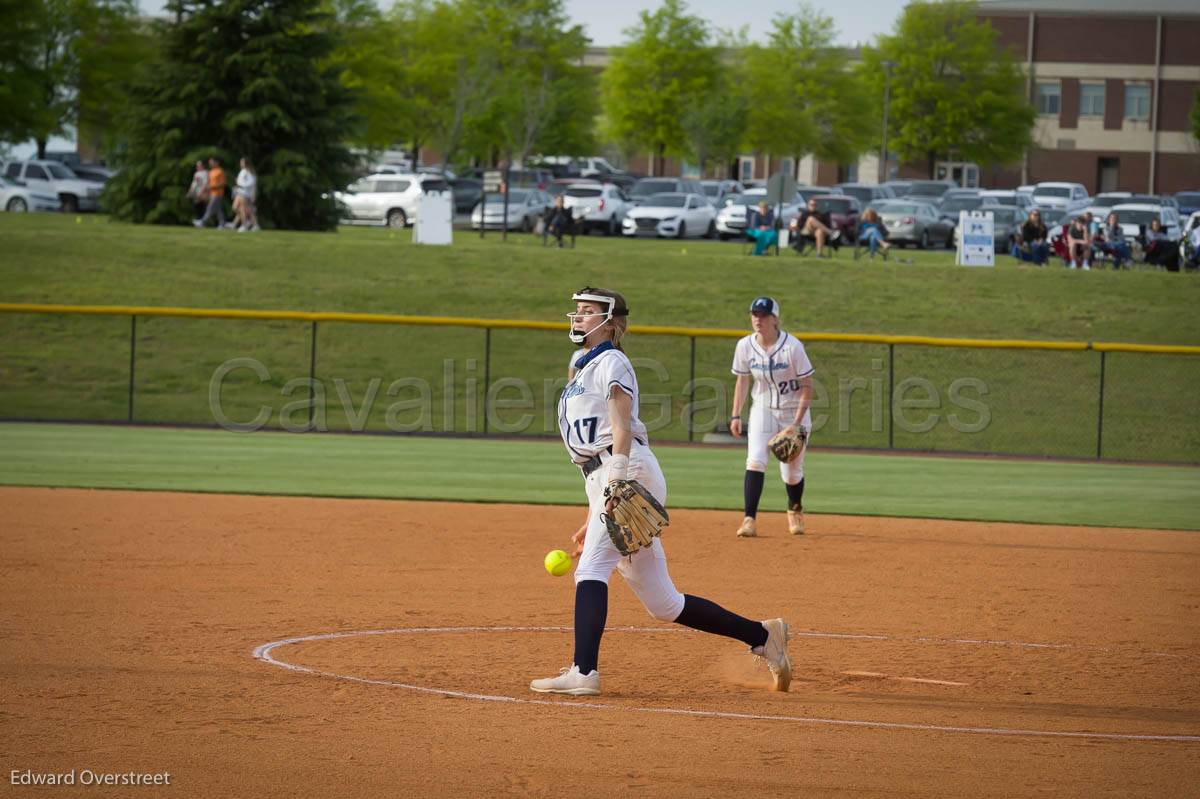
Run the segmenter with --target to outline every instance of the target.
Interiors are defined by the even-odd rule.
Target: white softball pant
[[[604,510],[604,489],[608,482],[608,454],[604,454],[605,463],[586,478],[585,486],[589,504],[589,517],[582,554],[575,571],[575,581],[597,580],[607,584],[614,568],[619,572],[653,618],[672,623],[684,609],[684,597],[674,586],[668,572],[665,553],[660,536],[656,537],[652,544],[627,557],[622,556],[612,543],[600,515]],[[658,462],[650,448],[635,441],[631,444],[628,477],[639,482],[666,508],[666,483]]]
[[[748,454],[746,465],[748,471],[765,472],[769,461],[772,459],[768,444],[771,438],[786,427],[792,424],[795,417],[795,409],[773,409],[765,405],[761,406],[754,405],[749,416],[748,428],[746,432],[748,444]],[[793,485],[799,483],[803,476],[803,465],[807,447],[807,440],[800,454],[792,463],[779,463],[781,477],[785,483]]]

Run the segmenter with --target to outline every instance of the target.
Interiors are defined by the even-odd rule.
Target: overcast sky
[[[852,2],[835,2],[831,0],[817,0],[811,4],[818,11],[832,17],[838,31],[838,39],[841,44],[868,43],[877,35],[890,31],[907,0],[856,0]],[[689,0],[687,4],[690,12],[707,20],[714,28],[737,29],[747,24],[752,39],[763,39],[773,17],[780,13],[792,13],[800,8],[800,0],[748,0],[744,5],[736,0]],[[566,6],[571,19],[583,25],[596,46],[607,46],[622,43],[624,29],[636,23],[639,11],[656,8],[658,3],[645,0],[566,0]],[[162,14],[163,0],[138,0],[143,11],[150,14]],[[382,8],[390,7],[392,0],[375,0]]]
[[[811,5],[816,10],[833,18],[839,43],[846,45],[870,43],[877,35],[890,31],[908,0],[857,0],[853,3],[818,0]],[[706,19],[713,28],[732,30],[747,26],[752,40],[763,40],[776,14],[796,12],[801,6],[799,0],[748,0],[744,5],[736,0],[688,0],[689,12]],[[568,13],[575,22],[582,24],[596,46],[608,46],[622,43],[624,29],[636,23],[640,11],[654,9],[659,3],[643,0],[565,0]],[[164,0],[138,0],[143,13],[155,15],[163,13]],[[19,158],[30,158],[31,145],[26,144],[12,148],[12,155]],[[55,138],[50,143],[50,149],[73,149],[73,142]],[[383,7],[390,7],[392,0],[375,0]]]

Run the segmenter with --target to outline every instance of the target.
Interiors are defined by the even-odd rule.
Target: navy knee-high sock
[[[584,580],[577,584],[574,617],[574,633],[575,639],[574,664],[579,667],[580,672],[585,675],[597,669],[600,644],[606,622],[608,599],[608,584],[597,580]]]
[[[786,484],[786,488],[788,497],[788,509],[794,511],[802,510],[802,500],[804,489],[804,479],[802,476],[800,480],[797,484]]]
[[[746,470],[744,480],[744,515],[751,518],[755,518],[763,489],[765,477],[764,472]]]
[[[705,632],[729,637],[743,642],[752,647],[764,645],[768,637],[768,633],[761,623],[737,615],[706,599],[690,595],[684,595],[685,603],[682,611],[674,622]]]

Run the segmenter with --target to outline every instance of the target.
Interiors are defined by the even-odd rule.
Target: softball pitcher
[[[639,392],[635,372],[620,345],[627,329],[629,311],[623,295],[607,289],[586,288],[573,295],[576,310],[570,314],[570,340],[586,350],[573,363],[557,409],[560,432],[573,463],[581,470],[589,505],[585,522],[573,536],[575,568],[574,645],[573,663],[556,677],[532,680],[532,691],[582,696],[600,694],[599,649],[608,611],[608,581],[614,569],[620,573],[653,618],[742,641],[767,662],[775,690],[788,691],[792,671],[787,652],[788,626],[781,618],[759,622],[739,616],[708,600],[680,593],[672,583],[657,526],[633,552],[621,535],[631,530],[617,521],[624,511],[620,506],[641,494],[666,524],[666,481],[648,442],[646,427],[638,418]],[[632,526],[642,533],[641,521],[634,520]]]
[[[754,332],[737,342],[731,371],[736,375],[730,431],[736,436],[746,435],[749,444],[744,481],[744,518],[736,533],[740,538],[757,536],[756,515],[764,485],[770,439],[785,428],[800,428],[807,434],[811,429],[810,411],[813,367],[801,342],[780,328],[778,302],[768,296],[754,299],[750,309],[750,321]],[[802,501],[804,486],[803,464],[806,446],[790,463],[780,463],[780,472],[786,487],[788,500],[787,509],[789,530],[794,536],[805,533]],[[752,386],[752,404],[747,426],[742,417],[747,391]]]

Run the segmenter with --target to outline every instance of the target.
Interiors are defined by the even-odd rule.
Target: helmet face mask
[[[614,314],[615,298],[595,293],[594,289],[586,287],[572,296],[572,300],[576,302],[588,302],[595,303],[606,309],[601,313],[581,313],[577,311],[566,314],[570,322],[568,337],[575,344],[579,345],[583,344],[588,336],[612,320]],[[596,316],[602,316],[601,320],[589,330],[582,332],[575,330],[575,320],[591,318]]]

